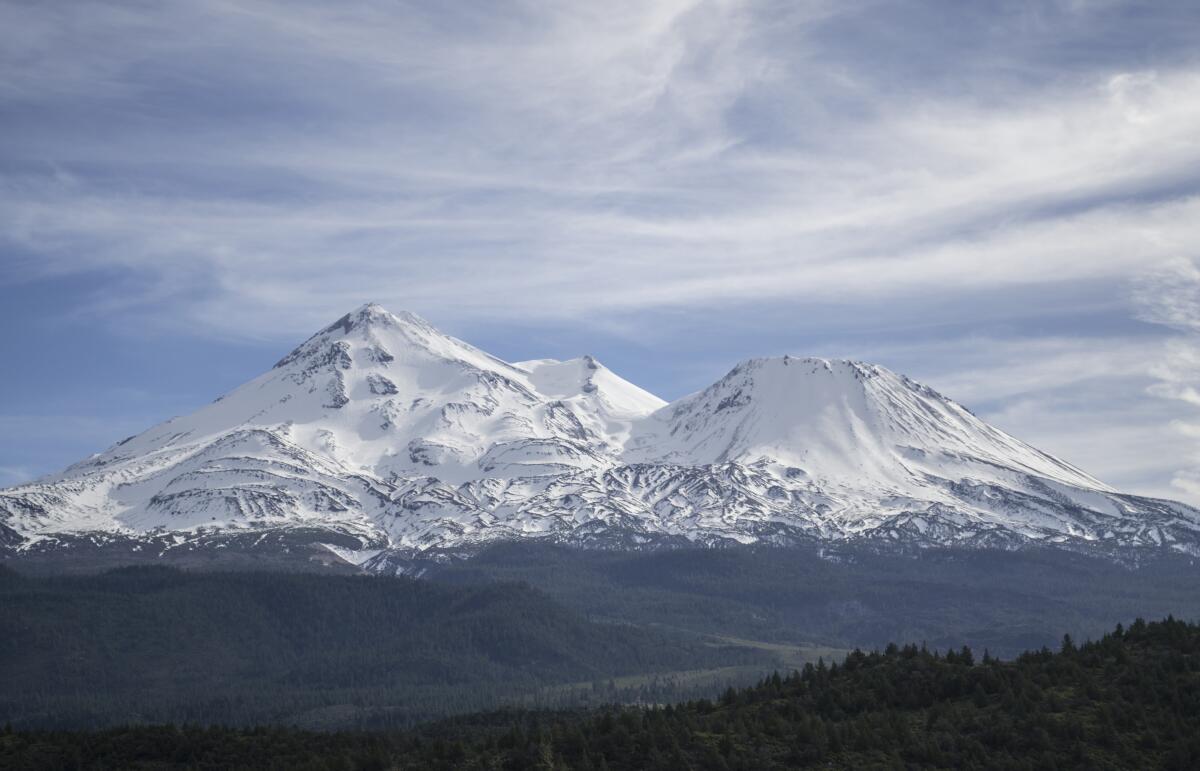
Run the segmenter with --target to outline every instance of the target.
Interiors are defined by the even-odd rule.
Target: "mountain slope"
[[[98,768],[258,768],[333,767],[422,769],[537,768],[671,770],[682,768],[876,768],[1001,769],[1054,768],[1191,770],[1200,764],[1200,627],[1168,618],[1158,623],[1139,620],[1080,646],[1066,637],[1058,650],[1029,651],[1013,661],[1002,661],[978,649],[934,651],[910,642],[867,653],[856,650],[834,663],[822,661],[789,673],[777,673],[748,688],[728,688],[721,696],[665,706],[609,707],[594,711],[505,711],[454,718],[402,732],[330,732],[134,725],[101,733],[8,731],[0,742],[0,763],[9,768],[77,767]]]
[[[786,357],[745,361],[708,389],[668,404],[615,375],[591,357],[506,363],[440,331],[413,315],[365,305],[317,333],[257,378],[188,416],[171,419],[49,478],[0,492],[0,550],[29,555],[87,543],[158,554],[203,548],[254,548],[269,533],[266,543],[317,543],[342,560],[379,570],[411,569],[414,559],[461,552],[490,541],[535,537],[606,547],[640,547],[653,544],[862,539],[929,545],[959,544],[1016,547],[1032,540],[1107,551],[1146,546],[1200,553],[1200,512],[1181,504],[1120,494],[1087,474],[988,425],[954,402],[883,367],[851,362]]]
[[[0,567],[0,637],[6,644],[0,663],[0,722],[29,727],[96,727],[152,721],[203,724],[301,724],[326,727],[402,725],[417,720],[535,698],[544,703],[574,703],[567,692],[556,698],[548,686],[672,671],[683,661],[696,668],[742,666],[757,672],[774,664],[769,656],[668,632],[588,620],[526,585],[499,583],[463,587],[401,578],[184,572],[158,566],[122,568],[96,576],[29,578]]]

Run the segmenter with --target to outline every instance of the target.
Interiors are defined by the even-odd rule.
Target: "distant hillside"
[[[607,711],[595,717],[526,721],[499,733],[479,732],[441,747],[410,742],[397,750],[404,768],[736,769],[841,768],[983,768],[1194,769],[1200,767],[1200,626],[1169,619],[1159,623],[1137,623],[1079,647],[1067,636],[1056,653],[1044,648],[1007,663],[964,649],[941,654],[913,645],[869,653],[855,651],[841,664],[809,666],[786,677],[775,676],[752,688],[729,691],[717,701],[700,700],[677,708]]]
[[[536,699],[549,685],[596,682],[612,700],[628,696],[606,687],[612,677],[737,665],[768,671],[774,660],[760,651],[709,644],[622,624],[593,623],[528,586],[500,583],[478,586],[439,585],[409,579],[268,573],[192,574],[164,567],[126,568],[91,577],[25,578],[0,566],[0,725],[76,728],[139,723],[299,724],[315,727],[390,726],[522,700],[553,705],[573,702],[562,688]]]
[[[281,730],[216,730],[146,727],[99,733],[0,733],[0,766],[7,768],[129,768],[588,769],[778,769],[790,768],[1193,769],[1200,767],[1200,627],[1169,619],[1154,624],[1138,621],[1095,642],[1077,645],[1067,637],[1058,652],[1040,650],[1006,663],[966,649],[941,654],[913,645],[869,653],[854,652],[841,664],[809,666],[786,677],[772,676],[757,686],[676,707],[608,709],[597,713],[492,714],[457,720],[403,734],[323,734]]]
[[[1195,558],[1165,552],[1137,566],[1115,564],[1106,559],[1044,547],[1009,551],[970,549],[875,550],[864,546],[771,548],[758,546],[642,552],[583,550],[527,542],[495,545],[472,559],[430,569],[429,576],[436,582],[476,584],[490,580],[527,583],[545,591],[557,601],[585,615],[641,625],[660,624],[696,633],[797,645],[821,645],[839,648],[884,646],[892,640],[922,641],[940,649],[968,644],[1009,659],[1028,649],[1056,644],[1063,634],[1094,638],[1139,616],[1200,618],[1200,569]]]

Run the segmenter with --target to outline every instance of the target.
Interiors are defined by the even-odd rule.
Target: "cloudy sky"
[[[594,354],[620,374],[670,399],[702,387],[748,355],[820,355],[876,361],[928,383],[1005,429],[1127,490],[1200,502],[1200,47],[1200,6],[1194,2],[929,2],[361,2],[0,0],[0,485],[53,471],[155,422],[193,409],[260,372],[319,327],[367,300],[418,312],[445,330],[508,359]]]

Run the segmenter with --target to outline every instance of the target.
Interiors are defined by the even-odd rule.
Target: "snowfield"
[[[669,404],[616,375],[591,357],[508,363],[442,333],[417,316],[366,305],[315,334],[269,371],[192,414],[171,419],[48,478],[0,491],[0,549],[12,554],[117,538],[145,539],[157,546],[225,542],[219,537],[316,531],[340,559],[386,571],[423,552],[472,548],[494,540],[536,537],[607,548],[657,544],[871,539],[886,543],[1018,547],[1031,543],[1056,543],[1083,549],[1150,547],[1200,554],[1200,511],[1180,503],[1121,494],[1085,473],[990,426],[953,401],[886,368],[856,362],[784,357],[744,361],[707,389]]]

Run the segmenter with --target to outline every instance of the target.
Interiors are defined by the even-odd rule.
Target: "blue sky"
[[[260,372],[319,327],[367,300],[416,311],[447,331],[508,359],[593,354],[625,377],[670,399],[707,385],[744,357],[788,353],[868,359],[925,381],[1005,429],[1124,489],[1200,502],[1200,6],[1192,2],[611,2],[57,2],[0,2],[0,391],[0,485],[46,474],[158,421],[193,409]]]

